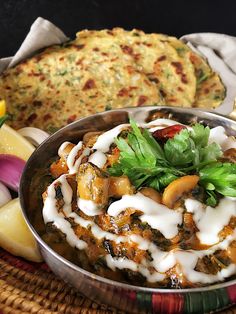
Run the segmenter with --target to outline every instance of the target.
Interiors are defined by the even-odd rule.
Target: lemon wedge
[[[36,242],[33,236],[27,226],[22,214],[21,207],[18,198],[12,200],[2,207],[0,209],[0,246],[12,254],[18,256],[20,256],[28,260],[36,262],[41,262],[42,258],[38,250]]]
[[[6,104],[4,100],[0,100],[0,117],[4,116],[6,112]]]
[[[11,154],[21,158],[26,161],[34,151],[34,146],[30,143],[22,136],[17,132],[10,127],[5,124],[0,128],[0,154]]]

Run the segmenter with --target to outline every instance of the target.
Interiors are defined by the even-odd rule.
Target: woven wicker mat
[[[46,264],[29,263],[19,258],[14,257],[6,252],[0,249],[0,314],[24,314],[28,313],[43,314],[54,314],[58,313],[65,314],[118,314],[125,313],[105,305],[100,305],[95,302],[90,300],[82,295],[59,279],[50,271]],[[236,307],[233,309],[228,309],[220,314],[236,314]]]

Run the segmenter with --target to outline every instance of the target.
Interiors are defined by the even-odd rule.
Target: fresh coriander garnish
[[[164,146],[165,155],[168,161],[174,166],[181,167],[183,171],[188,172],[200,168],[202,164],[206,165],[204,164],[217,160],[222,154],[221,148],[218,144],[214,143],[208,145],[210,131],[209,127],[205,127],[200,124],[195,124],[192,128],[192,130],[184,129],[172,139],[169,139]]]
[[[206,201],[206,205],[213,207],[215,207],[217,205],[218,201],[217,197],[214,191],[208,190],[206,192],[208,197],[207,197]]]
[[[208,144],[210,131],[209,127],[205,127],[200,124],[196,124],[190,129],[183,129],[172,138],[168,139],[166,143],[161,146],[147,129],[142,129],[132,120],[130,119],[131,131],[129,131],[126,139],[120,137],[116,138],[115,142],[120,151],[119,161],[109,168],[109,173],[114,176],[127,175],[131,181],[137,188],[141,186],[150,186],[160,191],[173,181],[179,177],[190,174],[197,174],[200,178],[199,184],[204,187],[208,196],[206,203],[214,207],[217,203],[216,192],[225,196],[232,196],[236,197],[236,164],[216,162],[223,153],[219,145],[215,143]]]
[[[162,178],[162,182],[166,176],[174,175],[179,176],[184,174],[183,172],[171,167],[165,157],[164,152],[160,145],[156,141],[148,130],[144,129],[142,132],[134,121],[132,119],[130,122],[132,129],[132,131],[128,133],[127,140],[123,138],[119,137],[115,140],[115,142],[120,151],[119,163],[114,164],[109,170],[110,175],[118,176],[124,174],[128,176],[133,184],[137,187],[144,185],[152,186],[154,178],[156,182],[155,186],[162,186],[161,182],[156,178]]]
[[[225,196],[234,197],[236,197],[236,164],[216,162],[203,168],[199,171],[200,179],[200,184],[208,191],[215,191]]]

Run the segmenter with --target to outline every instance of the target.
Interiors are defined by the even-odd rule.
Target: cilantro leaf
[[[201,124],[197,123],[198,124],[193,125],[191,133],[191,138],[192,138],[194,142],[197,147],[205,147],[209,144],[208,143],[210,133],[210,129],[207,125],[207,127],[205,127]]]
[[[213,191],[207,191],[208,198],[206,200],[206,205],[213,207],[215,207],[217,205],[218,201],[216,195]]]
[[[207,191],[211,191],[213,190],[225,196],[236,197],[236,164],[216,162],[201,169],[199,173],[200,177],[200,183]]]
[[[159,191],[160,191],[168,185],[173,181],[179,177],[171,173],[165,173],[164,175],[156,177],[151,177],[149,181],[146,183],[148,183],[147,185]]]
[[[178,134],[173,137],[175,138],[170,139],[166,142],[164,146],[164,150],[165,156],[169,163],[174,166],[186,166],[192,163],[194,159],[193,144],[190,138],[190,134],[188,130],[184,129]]]
[[[5,116],[0,117],[0,129],[2,126],[9,117],[8,115],[3,115]]]
[[[210,132],[210,128],[209,127],[205,127],[201,124],[195,124],[192,128],[191,135],[190,135],[192,139],[194,142],[196,149],[194,150],[198,151],[199,161],[199,163],[211,161],[214,161],[222,155],[222,153],[221,149],[219,145],[215,143],[208,144]]]
[[[144,129],[143,132],[143,136],[147,142],[150,146],[152,150],[156,157],[157,160],[158,158],[159,163],[164,164],[166,164],[167,163],[164,155],[163,149],[161,147],[148,130]]]
[[[128,136],[128,141],[130,144],[134,149],[138,155],[142,155],[145,160],[145,162],[149,161],[150,162],[154,165],[156,164],[156,158],[166,165],[166,162],[164,158],[164,154],[162,149],[149,132],[145,129],[144,129],[142,134],[141,131],[135,122],[131,119],[130,122],[133,132],[129,133]]]
[[[132,119],[130,122],[132,129],[128,134],[127,139],[119,137],[115,140],[115,142],[120,151],[119,161],[110,168],[108,170],[111,175],[118,176],[123,174],[127,175],[133,184],[137,187],[141,186],[143,184],[150,186],[151,182],[153,184],[155,177],[156,179],[155,187],[161,187],[165,186],[180,175],[184,175],[183,172],[170,166],[165,157],[163,150],[160,146],[146,129],[141,130]]]
[[[131,128],[125,138],[121,137],[116,138],[115,142],[120,151],[119,161],[113,165],[108,170],[110,174],[116,176],[127,175],[131,181],[137,188],[141,186],[150,186],[160,191],[174,180],[183,175],[197,173],[200,177],[199,184],[205,188],[207,196],[206,203],[211,206],[215,206],[218,202],[217,197],[218,193],[223,195],[236,197],[236,164],[216,162],[222,154],[220,146],[215,143],[208,144],[210,131],[209,127],[205,127],[199,124],[194,125],[191,130],[187,129],[182,130],[172,138],[167,140],[163,147],[158,143],[147,129],[142,129],[132,120],[130,120]]]
[[[108,171],[111,176],[122,176],[123,172],[122,165],[120,163],[116,163],[112,165],[113,166],[109,168]]]
[[[215,161],[220,157],[223,155],[222,151],[220,147],[217,143],[212,143],[207,146],[199,149],[199,161],[200,163],[204,162],[210,162]]]
[[[170,164],[174,166],[184,167],[188,168],[192,164],[191,170],[197,169],[203,164],[215,161],[223,154],[219,145],[215,143],[208,145],[210,131],[209,127],[205,127],[200,124],[195,124],[192,128],[192,130],[183,129],[183,130],[173,138],[168,140],[164,146],[165,155]]]

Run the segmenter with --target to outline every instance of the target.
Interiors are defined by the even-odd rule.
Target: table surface
[[[144,0],[54,0],[2,0],[0,10],[0,57],[7,56],[14,54],[29,30],[30,26],[37,17],[40,16],[50,20],[60,27],[69,36],[73,38],[76,32],[84,28],[93,29],[111,28],[116,26],[120,26],[128,29],[137,28],[142,29],[147,32],[160,32],[179,37],[184,34],[195,32],[214,32],[225,33],[236,36],[236,20],[235,16],[236,8],[236,0],[228,0],[224,2],[221,0],[199,0],[195,1],[181,0],[176,1]]]

